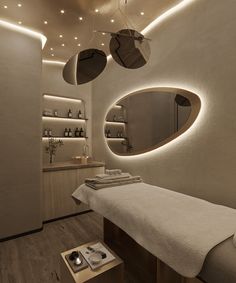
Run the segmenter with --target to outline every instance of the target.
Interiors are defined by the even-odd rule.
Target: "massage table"
[[[119,256],[123,258],[128,269],[134,276],[134,283],[193,283],[197,282],[218,283],[236,283],[236,249],[232,240],[233,235],[236,230],[236,211],[227,207],[219,206],[194,198],[181,194],[143,183],[123,186],[107,188],[96,191],[84,185],[80,186],[72,195],[77,201],[87,203],[92,210],[104,216],[104,240]],[[199,217],[198,214],[194,215],[194,207],[199,205],[200,223],[202,218],[201,211],[209,213],[208,217],[210,221],[207,225],[200,225],[199,231],[207,231],[206,226],[210,229],[206,235],[202,238],[208,246],[209,251],[207,252],[202,265],[196,260],[197,264],[191,262],[192,259],[187,249],[186,255],[184,249],[176,247],[177,253],[176,258],[172,260],[173,246],[167,244],[167,253],[170,249],[169,257],[165,261],[165,252],[159,251],[154,251],[154,245],[149,244],[152,240],[148,220],[152,221],[153,217],[149,217],[149,203],[153,201],[159,203],[157,208],[160,218],[164,218],[174,227],[169,230],[175,230],[175,225],[177,229],[174,233],[179,233],[178,220],[172,213],[172,215],[177,223],[173,225],[171,217],[165,218],[168,214],[168,210],[162,213],[159,207],[164,201],[166,197],[170,203],[174,202],[181,209],[182,205],[188,207],[189,203],[193,211],[193,218],[183,217],[183,222],[189,223],[189,219],[194,221],[194,217]],[[188,244],[188,240],[195,234],[191,235],[191,231],[186,230],[187,235],[183,237],[183,243]],[[209,243],[216,234],[217,242],[215,242],[209,250]],[[160,250],[165,240],[156,237]],[[173,241],[173,238],[167,229],[167,241]],[[139,229],[138,219],[143,217],[142,229]],[[163,223],[160,221],[158,229],[162,230]],[[196,239],[201,239],[200,233],[196,233]],[[193,249],[197,251],[198,245],[193,244]],[[178,262],[178,257],[183,261],[182,266]],[[168,209],[175,212],[175,206]],[[216,220],[212,213],[218,215]],[[198,251],[200,254],[207,249]],[[163,231],[166,233],[167,224]],[[196,276],[198,279],[188,278]],[[156,193],[159,198],[155,200]],[[131,227],[134,222],[135,229]],[[158,252],[162,255],[157,257]],[[141,212],[140,216],[135,215]],[[129,219],[133,220],[129,224]],[[150,222],[150,227],[154,224]],[[218,222],[221,227],[217,227]],[[179,223],[180,227],[183,223]],[[191,229],[195,229],[193,225]],[[137,234],[133,232],[137,230]],[[136,264],[140,261],[140,265]],[[150,211],[153,215],[153,210]]]

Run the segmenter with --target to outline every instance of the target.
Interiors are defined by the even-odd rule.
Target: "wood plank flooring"
[[[90,241],[103,239],[103,220],[101,216],[93,212],[88,213],[45,224],[43,231],[15,239],[0,243],[0,283],[56,283],[60,282],[59,257],[61,252],[62,252]]]

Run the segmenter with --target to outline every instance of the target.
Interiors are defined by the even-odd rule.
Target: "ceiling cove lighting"
[[[0,26],[2,26],[9,29],[28,35],[32,37],[41,39],[42,45],[42,49],[43,49],[46,43],[47,39],[44,35],[40,33],[29,29],[24,27],[20,27],[19,25],[16,25],[6,21],[0,19]]]
[[[158,17],[153,21],[146,27],[140,32],[143,34],[145,34],[149,32],[160,23],[167,18],[172,15],[176,13],[184,8],[196,0],[183,0],[178,4],[174,6],[168,10]]]
[[[43,63],[52,64],[65,65],[66,63],[66,62],[51,60],[42,60]]]

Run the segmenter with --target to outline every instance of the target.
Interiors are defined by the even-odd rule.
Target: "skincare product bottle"
[[[79,136],[82,137],[84,137],[84,131],[82,127],[81,127],[79,132]]]
[[[78,126],[75,130],[75,137],[79,137],[80,136],[80,132],[78,128]]]
[[[120,135],[120,131],[117,132],[117,136],[119,139]]]
[[[72,118],[72,113],[71,109],[69,109],[68,114],[68,118]]]
[[[64,137],[68,137],[68,132],[67,128],[65,128],[64,133]]]
[[[70,128],[69,127],[68,136],[71,137],[72,137],[72,132]]]
[[[54,117],[58,117],[58,110],[55,109],[54,112]]]
[[[80,109],[78,112],[78,119],[82,119],[82,113]]]
[[[109,128],[107,131],[107,137],[110,138],[111,138],[111,133]]]
[[[48,136],[51,137],[52,135],[52,130],[50,129],[48,129]]]
[[[48,136],[48,132],[47,128],[45,128],[43,134],[44,137],[47,137]]]

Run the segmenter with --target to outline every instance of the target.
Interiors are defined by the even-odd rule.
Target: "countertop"
[[[69,161],[67,162],[57,162],[50,164],[44,164],[43,167],[43,172],[56,171],[65,170],[78,169],[87,168],[98,167],[102,167],[106,165],[103,162],[91,161],[86,164],[77,163],[75,162]]]

